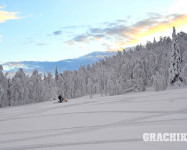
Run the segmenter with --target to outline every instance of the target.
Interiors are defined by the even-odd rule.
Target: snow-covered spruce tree
[[[12,106],[21,105],[28,103],[30,103],[29,96],[28,82],[28,78],[25,74],[23,70],[23,69],[20,68],[16,73],[14,77],[12,78],[12,82],[10,88],[11,101],[10,105]]]
[[[58,83],[54,81],[56,81],[53,77],[50,71],[49,73],[48,71],[46,79],[45,78],[44,83],[45,87],[44,90],[46,94],[47,100],[51,100],[55,98],[57,99],[57,96],[58,88],[56,84]]]
[[[178,40],[178,36],[176,35],[176,31],[174,26],[173,28],[172,38],[171,55],[170,63],[169,74],[169,84],[170,86],[179,87],[184,85],[184,81],[182,77],[181,70],[181,66],[182,60],[181,53]]]
[[[28,85],[29,89],[29,97],[31,101],[31,103],[35,103],[36,101],[36,103],[49,100],[50,99],[46,99],[48,98],[48,94],[51,94],[47,91],[47,87],[44,83],[42,79],[42,76],[39,72],[38,74],[38,70],[34,70],[31,77],[30,77]]]
[[[86,94],[86,77],[87,75],[85,66],[81,66],[78,71],[77,75],[79,88],[76,90],[80,90],[80,95],[78,96],[82,96]]]
[[[187,86],[187,63],[186,63],[183,68],[182,70],[183,80],[184,78],[184,82]]]
[[[60,73],[58,77],[58,80],[56,81],[57,89],[57,95],[62,95],[60,96],[65,97],[64,94],[65,91],[64,86],[64,78],[62,73]]]
[[[91,99],[93,95],[93,82],[91,78],[89,78],[88,81],[88,86],[87,84],[89,94]]]
[[[135,62],[133,70],[133,75],[134,77],[137,90],[138,91],[144,91],[145,89],[145,72],[143,64],[141,60],[139,59],[138,58]]]
[[[57,81],[59,76],[58,73],[58,69],[56,65],[55,74],[55,80]]]
[[[5,75],[4,75],[2,71],[3,69],[2,65],[0,65],[0,107],[4,107],[9,105],[8,100],[8,92],[7,94],[8,90],[8,80],[7,80]]]

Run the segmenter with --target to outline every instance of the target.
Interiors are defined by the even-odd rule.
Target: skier
[[[57,102],[62,103],[63,101],[67,102],[67,99],[64,99],[60,94],[58,97],[59,101]]]
[[[60,94],[58,97],[59,101],[57,102],[62,103],[64,99]]]

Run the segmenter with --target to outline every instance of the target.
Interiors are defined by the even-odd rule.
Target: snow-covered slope
[[[88,97],[84,97],[75,99],[71,99],[68,103],[54,104],[54,101],[15,107],[0,109],[0,150],[30,150],[34,149],[39,150],[106,150],[125,150],[174,150],[178,149],[183,150],[187,148],[187,142],[143,142],[142,138],[143,132],[187,132],[187,88],[181,88],[183,89],[172,90],[168,90],[161,92],[155,92],[149,91],[138,93],[130,93],[125,95],[115,96],[110,96],[102,97],[98,96],[91,99]]]

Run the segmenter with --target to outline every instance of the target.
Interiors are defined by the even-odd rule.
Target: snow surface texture
[[[146,132],[150,133],[151,132],[161,133],[166,132],[178,132],[183,133],[187,132],[187,88],[175,89],[158,92],[149,91],[138,93],[131,93],[118,96],[94,97],[91,99],[85,96],[85,97],[69,100],[69,103],[55,103],[52,101],[15,107],[5,108],[0,109],[0,150],[62,150],[124,150],[174,150],[178,149],[183,150],[187,148],[187,142],[143,142],[142,135]]]

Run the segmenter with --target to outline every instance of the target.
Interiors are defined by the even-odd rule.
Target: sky
[[[59,60],[75,58],[96,51],[116,51],[139,44],[146,44],[147,41],[153,41],[154,37],[158,40],[160,36],[170,36],[172,33],[172,26],[176,27],[177,32],[183,31],[187,33],[187,0],[181,0],[110,0],[58,0],[0,0],[0,63],[15,61],[59,61]]]

